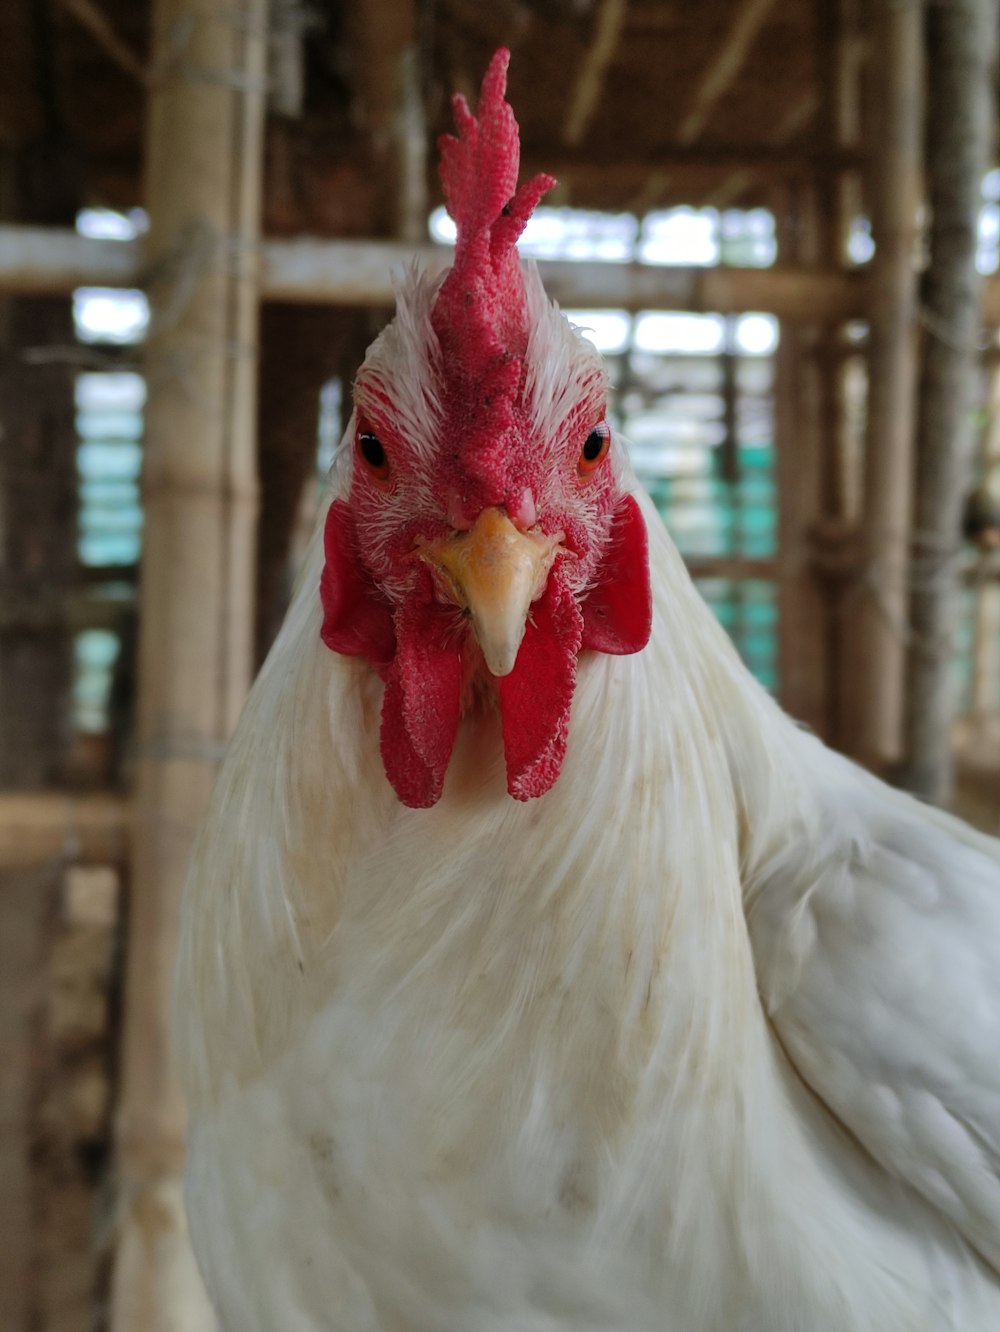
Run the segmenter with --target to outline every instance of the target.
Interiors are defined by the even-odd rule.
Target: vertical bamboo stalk
[[[255,500],[255,342],[267,0],[155,0],[153,66],[160,72],[150,95],[146,148],[152,324],[147,355],[148,401],[144,484],[145,544],[142,569],[135,813],[120,1106],[117,1126],[121,1229],[113,1279],[113,1332],[193,1332],[213,1325],[187,1244],[180,1190],[185,1115],[170,1056],[169,1009],[178,904],[193,837],[250,677]]]
[[[920,187],[923,110],[923,8],[919,0],[878,0],[874,23],[871,90],[878,110],[869,134],[872,150],[870,182],[873,230],[876,246],[870,285],[870,379],[865,455],[861,577],[849,639],[857,647],[850,673],[863,682],[858,694],[850,746],[858,758],[875,768],[884,770],[900,758],[904,684],[908,559],[912,504],[912,467],[917,361],[916,329],[917,293],[915,254]]]
[[[928,48],[934,53],[928,69],[928,186],[931,209],[930,260],[924,283],[926,342],[921,382],[915,508],[915,572],[911,606],[912,639],[908,657],[905,786],[939,805],[949,802],[953,785],[951,733],[955,707],[953,661],[959,602],[958,567],[963,499],[968,486],[973,442],[972,414],[977,366],[982,280],[975,267],[982,180],[990,164],[994,136],[997,0],[951,0],[928,6]]]

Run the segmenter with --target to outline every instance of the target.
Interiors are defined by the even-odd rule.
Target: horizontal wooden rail
[[[791,321],[836,322],[863,316],[866,305],[866,279],[863,269],[857,272],[781,267],[768,269],[655,265],[641,263],[541,261],[539,267],[549,293],[565,308],[602,309],[663,309],[701,313],[769,312]],[[430,273],[439,273],[451,263],[451,248],[431,245],[413,247],[393,242],[299,238],[262,243],[262,297],[270,301],[362,307],[392,305],[396,285],[414,261]],[[70,230],[2,225],[0,229],[0,293],[11,295],[66,295],[79,286],[142,287],[147,278],[141,241],[89,240]]]
[[[81,794],[66,792],[0,792],[0,869],[23,869],[62,857],[72,864],[111,864],[123,861],[128,853],[129,807],[124,797],[110,793]]]

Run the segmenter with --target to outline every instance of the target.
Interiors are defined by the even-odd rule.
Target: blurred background
[[[177,1218],[143,1203],[150,1180],[175,1183],[182,1165],[183,1117],[170,1067],[166,1021],[176,902],[197,820],[247,689],[280,623],[366,346],[391,314],[393,281],[415,254],[428,269],[446,267],[454,234],[435,180],[435,138],[450,127],[450,93],[474,96],[490,54],[503,43],[513,51],[508,95],[521,125],[523,174],[546,169],[559,180],[529,224],[520,249],[540,262],[549,292],[604,353],[613,385],[612,415],[703,595],[756,675],[803,724],[881,774],[1000,833],[1000,175],[995,148],[997,0],[341,0],[5,0],[0,9],[0,1325],[11,1332],[187,1332],[201,1326],[160,1240]]]

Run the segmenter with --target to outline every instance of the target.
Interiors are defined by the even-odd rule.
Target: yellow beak
[[[484,508],[471,529],[440,542],[421,545],[416,553],[434,569],[439,585],[454,602],[469,613],[476,637],[490,673],[499,678],[512,672],[524,633],[530,604],[541,596],[564,534],[551,535],[520,531],[500,508]]]

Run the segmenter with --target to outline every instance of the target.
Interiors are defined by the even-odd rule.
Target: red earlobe
[[[325,562],[320,583],[320,593],[324,614],[321,636],[323,641],[331,650],[345,655],[367,657],[376,668],[383,668],[391,662],[395,653],[395,632],[390,605],[365,573],[356,549],[353,516],[343,500],[335,500],[328,511],[324,533]]]
[[[583,603],[583,647],[614,655],[627,655],[640,651],[647,644],[651,630],[652,612],[647,531],[638,503],[632,495],[626,495],[617,508],[608,547],[598,573],[597,583]]]

